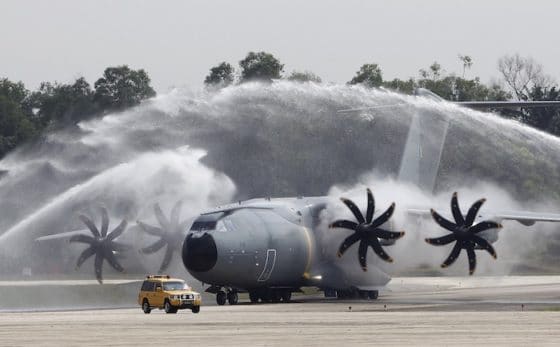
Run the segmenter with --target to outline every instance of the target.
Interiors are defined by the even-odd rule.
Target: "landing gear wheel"
[[[200,306],[193,306],[191,309],[192,313],[196,313],[195,314],[200,312]]]
[[[378,291],[376,290],[370,290],[372,291],[368,291],[368,298],[371,300],[376,300],[378,297]]]
[[[166,300],[164,304],[164,311],[168,314],[172,314],[177,313],[177,309],[172,306],[168,300]]]
[[[216,300],[217,304],[221,306],[221,305],[225,305],[226,301],[226,293],[223,291],[218,291],[216,295]]]
[[[290,302],[291,298],[291,293],[292,295],[291,291],[287,290],[282,293],[282,300],[285,304],[286,303]]]
[[[151,311],[151,310],[148,300],[144,299],[143,303],[142,304],[142,309],[145,314],[149,314]]]
[[[271,290],[270,294],[271,300],[274,303],[279,303],[281,299],[281,293],[277,290]]]
[[[259,299],[259,293],[256,291],[249,291],[249,296],[251,303],[258,303]]]
[[[227,293],[227,300],[230,305],[234,305],[238,303],[238,296],[237,292],[233,291],[231,291]]]

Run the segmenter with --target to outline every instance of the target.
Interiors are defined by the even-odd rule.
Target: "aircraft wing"
[[[560,222],[560,214],[546,213],[541,213],[522,211],[496,211],[492,211],[488,212],[485,212],[484,216],[490,217],[490,219],[503,220],[513,220],[527,226],[533,225],[537,222]],[[411,208],[407,210],[408,215],[422,217],[431,215],[430,209],[422,208]]]
[[[560,222],[560,215],[558,214],[545,213],[523,212],[509,212],[501,213],[500,212],[491,214],[498,218],[504,220],[514,220],[524,225],[530,226],[538,222]]]
[[[72,236],[82,234],[87,235],[91,235],[91,234],[88,229],[80,229],[82,230],[77,230],[55,234],[48,235],[40,237],[35,239],[36,242],[43,242],[57,240],[65,240],[65,239],[69,240]]]
[[[454,102],[455,104],[471,108],[494,108],[492,109],[501,108],[514,108],[521,107],[526,108],[549,107],[560,107],[560,101],[464,101],[462,102]]]

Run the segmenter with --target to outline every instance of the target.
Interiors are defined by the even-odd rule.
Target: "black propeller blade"
[[[456,240],[455,245],[447,259],[441,264],[441,268],[446,268],[455,262],[459,255],[461,250],[465,249],[467,253],[469,264],[469,274],[472,275],[476,268],[476,261],[475,248],[483,249],[487,251],[496,259],[497,255],[491,244],[486,240],[476,234],[486,230],[503,228],[501,224],[491,221],[483,221],[477,224],[473,225],[478,212],[486,199],[480,199],[473,204],[468,211],[466,217],[463,216],[458,204],[457,193],[454,192],[451,201],[451,209],[455,222],[455,224],[440,215],[432,209],[431,212],[433,218],[440,226],[452,232],[451,234],[436,238],[426,238],[425,241],[430,244],[438,246],[442,245],[446,245]]]
[[[76,266],[76,270],[90,257],[95,255],[94,267],[97,280],[101,285],[103,282],[102,273],[104,259],[116,270],[120,272],[124,272],[124,269],[117,260],[116,254],[128,250],[132,246],[115,241],[126,229],[127,223],[125,219],[112,231],[108,234],[109,220],[107,210],[103,207],[101,210],[102,215],[101,230],[98,230],[94,222],[88,217],[84,215],[79,216],[82,222],[86,225],[94,237],[81,234],[72,236],[68,242],[76,242],[85,243],[89,245],[81,254],[78,259]]]
[[[180,200],[174,205],[169,219],[164,215],[158,203],[154,204],[154,212],[161,227],[157,227],[149,225],[140,221],[137,222],[141,229],[148,234],[160,238],[156,242],[142,249],[141,252],[145,254],[155,253],[165,246],[166,246],[165,255],[159,270],[159,273],[165,272],[170,263],[174,252],[181,249],[184,238],[184,232],[189,221],[179,221],[182,204]]]
[[[374,220],[373,219],[375,208],[375,201],[371,191],[368,187],[367,192],[368,202],[366,216],[364,217],[358,207],[350,200],[343,198],[341,200],[352,212],[358,223],[346,220],[337,220],[329,225],[330,228],[342,228],[352,230],[355,232],[347,237],[340,246],[337,254],[340,258],[347,249],[360,240],[358,253],[359,261],[363,271],[367,271],[367,255],[368,245],[382,259],[388,262],[393,262],[393,260],[384,250],[379,241],[379,238],[383,239],[392,240],[401,238],[406,233],[402,232],[396,232],[385,230],[379,227],[390,219],[395,209],[395,203],[393,203],[384,213]]]

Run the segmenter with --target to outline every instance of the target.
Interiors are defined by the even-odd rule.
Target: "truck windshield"
[[[178,282],[164,282],[163,285],[163,290],[168,291],[179,290],[183,290],[188,289],[188,287],[186,283],[177,281]]]

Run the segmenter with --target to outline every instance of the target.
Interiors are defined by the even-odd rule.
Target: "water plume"
[[[524,201],[523,208],[553,212],[559,197],[555,187],[559,180],[560,142],[554,137],[497,116],[390,92],[353,86],[307,83],[294,83],[283,81],[270,84],[248,83],[215,91],[177,89],[123,112],[108,114],[102,118],[80,123],[78,127],[48,134],[42,142],[19,149],[0,161],[0,215],[0,248],[13,251],[8,255],[23,260],[13,267],[19,271],[30,254],[22,251],[35,237],[80,228],[76,215],[83,212],[94,214],[97,206],[105,205],[114,219],[127,218],[131,223],[153,219],[153,204],[158,202],[168,211],[181,198],[186,218],[210,206],[252,197],[342,194],[342,187],[372,186],[380,207],[395,199],[399,206],[412,202],[425,202],[434,207],[443,200],[446,211],[451,191],[459,190],[463,207],[480,196],[488,197],[488,207],[503,200],[503,206],[519,207],[518,201]],[[436,182],[436,196],[395,180],[412,116],[427,113],[450,122]],[[378,105],[401,105],[364,112],[338,113],[343,109]],[[77,251],[66,255],[64,268],[73,268]],[[40,257],[58,259],[64,251],[53,249]],[[405,224],[412,243],[415,236],[434,229],[409,230]],[[388,250],[396,256],[406,244],[399,243]],[[418,258],[408,260],[403,256],[402,265],[418,264]],[[421,261],[436,266],[438,257]],[[364,190],[360,188],[357,200],[365,198]],[[415,243],[409,245],[420,252],[421,247]],[[135,233],[124,233],[133,239]],[[439,252],[430,248],[428,254]],[[161,260],[154,259],[155,268]]]

